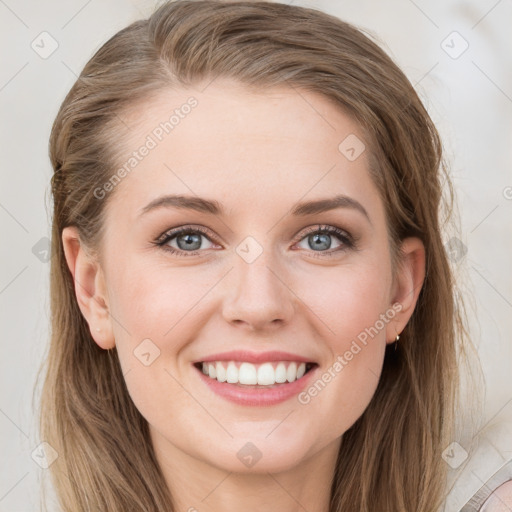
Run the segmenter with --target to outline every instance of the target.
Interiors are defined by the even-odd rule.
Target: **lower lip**
[[[223,382],[222,383],[205,375],[201,370],[194,366],[203,382],[209,386],[212,391],[224,398],[239,405],[252,406],[268,406],[277,404],[286,401],[300,393],[304,389],[311,379],[313,375],[319,367],[316,365],[299,379],[290,383],[277,384],[272,386],[262,387],[245,386]]]

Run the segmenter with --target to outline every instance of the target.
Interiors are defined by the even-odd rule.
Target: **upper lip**
[[[202,362],[223,361],[236,361],[247,362],[255,364],[271,361],[281,361],[310,362],[314,362],[313,360],[299,355],[281,351],[253,352],[242,350],[235,350],[233,351],[223,352],[206,356],[195,362],[196,363]]]

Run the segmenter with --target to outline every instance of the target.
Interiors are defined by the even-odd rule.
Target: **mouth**
[[[299,380],[316,368],[318,364],[313,362],[295,361],[268,361],[257,364],[245,361],[223,360],[215,361],[201,361],[193,364],[195,368],[212,381],[228,384],[241,388],[263,389],[267,389],[285,386]]]

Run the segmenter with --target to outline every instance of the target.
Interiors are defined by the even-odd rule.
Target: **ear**
[[[401,333],[412,315],[425,278],[425,249],[422,241],[416,237],[410,237],[403,240],[401,246],[402,260],[397,270],[397,274],[392,293],[392,304],[397,304],[401,306],[400,310],[394,308],[397,312],[393,321],[388,323],[386,329],[386,337],[387,343],[392,343],[396,340],[396,335]]]
[[[89,326],[92,337],[99,346],[104,349],[112,349],[115,344],[109,310],[104,275],[99,263],[87,252],[85,247],[81,242],[77,228],[73,226],[63,228],[62,241],[67,264],[73,277],[76,297],[80,309]]]

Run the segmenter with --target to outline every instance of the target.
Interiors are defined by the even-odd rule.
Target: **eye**
[[[209,249],[220,246],[211,241],[209,231],[199,226],[183,226],[166,231],[152,243],[173,254],[179,256],[194,256],[199,254],[201,250]],[[299,241],[299,244],[305,244],[305,247],[299,245],[300,249],[304,249],[317,254],[311,254],[316,257],[328,257],[334,254],[351,249],[357,249],[356,242],[358,241],[346,231],[334,226],[326,226],[319,225],[309,228]],[[338,239],[338,244],[332,249],[333,239]],[[207,240],[206,248],[203,240]]]
[[[200,227],[183,226],[183,227],[173,229],[166,232],[159,237],[154,243],[163,249],[177,255],[182,256],[197,255],[199,250],[204,249],[213,248],[204,246],[203,239],[206,239],[210,244],[214,245],[208,236],[208,232]]]
[[[334,226],[326,226],[318,225],[307,230],[306,234],[299,242],[306,245],[301,247],[302,248],[309,249],[322,255],[329,256],[335,253],[355,248],[355,240],[349,233]],[[333,238],[341,242],[332,250]]]

